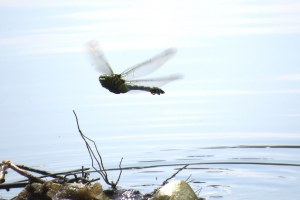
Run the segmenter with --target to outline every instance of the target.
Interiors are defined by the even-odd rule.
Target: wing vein
[[[176,52],[177,51],[176,48],[170,48],[150,59],[140,63],[126,70],[122,73],[121,72],[121,77],[126,80],[129,80],[135,78],[141,77],[151,73],[156,70],[160,67],[173,56]]]

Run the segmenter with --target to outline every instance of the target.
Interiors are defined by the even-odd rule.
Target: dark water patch
[[[148,161],[137,161],[140,162],[165,162],[167,160],[150,160]]]
[[[225,171],[223,171],[207,171],[207,173],[221,173]]]
[[[230,171],[233,169],[223,168],[211,168],[197,167],[187,167],[187,169],[203,170],[225,170]]]
[[[158,171],[152,170],[154,171],[146,171],[136,172],[139,173],[161,173],[166,171]]]
[[[215,187],[213,188],[223,187],[223,185],[207,185],[207,187]]]
[[[275,159],[269,158],[227,158],[229,159],[242,160],[273,160]]]
[[[200,147],[197,149],[218,149],[235,148],[300,148],[300,145],[238,145],[236,146],[222,146],[206,147]]]
[[[174,151],[183,150],[181,149],[164,149],[162,150],[159,151]]]
[[[207,182],[201,181],[191,181],[191,183],[205,183]]]
[[[143,184],[139,185],[131,185],[131,187],[141,187],[154,186],[158,187],[162,185],[160,184]]]
[[[214,155],[194,155],[192,156],[186,156],[189,157],[214,157]]]

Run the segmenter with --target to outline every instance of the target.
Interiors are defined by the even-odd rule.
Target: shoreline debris
[[[43,199],[47,200],[56,199],[81,199],[104,200],[109,200],[109,198],[115,200],[128,200],[132,199],[137,200],[166,200],[170,199],[177,200],[198,200],[203,198],[197,196],[190,186],[187,181],[191,175],[185,180],[167,182],[176,176],[179,172],[188,167],[188,164],[179,169],[169,178],[164,181],[159,188],[155,189],[153,192],[143,195],[137,190],[116,188],[122,173],[122,169],[121,165],[123,158],[121,160],[119,166],[120,173],[116,183],[108,180],[107,171],[110,169],[105,169],[102,158],[95,142],[83,134],[80,128],[77,116],[74,110],[73,111],[76,119],[78,130],[82,138],[85,142],[91,159],[93,168],[98,172],[106,183],[112,187],[104,191],[101,184],[97,182],[92,184],[92,183],[101,179],[99,178],[90,180],[88,179],[89,173],[95,171],[86,171],[91,168],[84,168],[84,166],[80,169],[57,173],[51,173],[47,171],[36,169],[22,165],[16,165],[9,161],[2,160],[0,164],[0,189],[5,189],[8,191],[12,188],[25,187],[13,200],[34,199]],[[12,183],[3,184],[5,181],[5,176],[8,172],[9,168],[15,171],[28,179]],[[87,140],[94,143],[94,147],[97,153],[94,153]],[[43,175],[41,176],[36,176],[26,171],[34,172]],[[45,177],[52,177],[53,179],[49,181],[44,180]],[[99,169],[94,166],[95,161],[98,165]],[[76,175],[81,173],[81,177]]]

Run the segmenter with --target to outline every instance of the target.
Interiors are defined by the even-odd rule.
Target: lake
[[[122,158],[123,171],[119,184],[122,188],[139,190],[143,193],[151,192],[184,165],[189,164],[188,168],[181,171],[173,180],[188,180],[195,191],[207,199],[254,199],[295,200],[299,198],[300,164],[300,67],[300,4],[296,1],[210,1],[122,1],[102,2],[92,1],[38,2],[30,1],[25,3],[15,0],[0,3],[2,30],[0,34],[1,57],[0,74],[1,88],[1,119],[0,159],[52,172],[66,171],[91,166],[91,162],[84,142],[79,135],[73,109],[76,113],[82,133],[96,142],[106,169],[117,169]],[[120,73],[132,66],[152,57],[170,47],[178,47],[177,55],[148,77],[157,77],[177,73],[185,75],[183,79],[171,82],[161,88],[167,93],[158,96],[147,93],[114,95],[101,86],[98,80],[100,74],[94,70],[93,62],[83,46],[92,39],[98,39],[107,58],[115,73]],[[0,190],[0,198],[13,198],[21,189],[13,189],[9,191]],[[5,179],[7,183],[24,179],[10,170]],[[108,179],[117,181],[119,170],[108,170]],[[92,172],[90,178],[98,178],[99,174]],[[109,187],[100,179],[104,188]]]

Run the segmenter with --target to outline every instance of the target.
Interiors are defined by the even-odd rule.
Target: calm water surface
[[[133,188],[145,193],[150,192],[185,164],[191,164],[176,176],[176,180],[189,178],[193,190],[201,190],[199,195],[208,199],[266,200],[298,200],[300,188],[300,69],[300,8],[298,0],[234,1],[226,0],[204,1],[192,0],[188,1],[162,0],[146,1],[92,1],[25,1],[12,0],[0,2],[0,111],[0,159],[53,172],[58,172],[92,166],[87,150],[78,132],[73,109],[77,114],[82,132],[96,141],[107,169],[117,169],[122,156],[124,169],[119,185],[123,188]],[[98,39],[103,48],[106,56],[115,73],[120,73],[128,68],[153,56],[170,47],[178,47],[178,53],[161,68],[148,77],[157,77],[178,73],[184,74],[184,79],[163,86],[164,95],[136,94],[115,95],[101,87],[98,78],[100,74],[93,70],[92,63],[84,49],[84,44],[93,39]],[[0,190],[0,198],[10,198],[16,195],[20,190]],[[21,180],[19,175],[9,170],[6,182]],[[119,170],[109,170],[109,180],[117,180]],[[92,173],[91,178],[99,177],[97,173]]]
[[[137,131],[125,134],[121,133],[128,128],[129,124],[118,130],[112,127],[108,128],[103,125],[104,133],[100,130],[95,133],[88,133],[85,129],[94,129],[81,123],[81,128],[84,133],[96,141],[103,157],[106,168],[118,168],[121,157],[125,158],[122,164],[124,168],[119,185],[123,188],[130,188],[137,189],[144,193],[150,192],[157,187],[166,179],[186,164],[190,164],[187,168],[179,173],[173,180],[185,180],[191,175],[189,179],[192,187],[195,191],[201,189],[200,196],[210,199],[265,199],[297,199],[298,195],[300,175],[300,146],[296,144],[299,140],[299,134],[287,133],[247,133],[243,132],[229,133],[207,133],[199,131],[198,133],[182,132],[178,131],[170,134],[162,130],[171,128],[160,127],[154,132],[155,127],[136,127]],[[65,171],[79,168],[83,165],[90,168],[89,156],[77,130],[75,119],[70,113],[73,123],[73,132],[62,134],[54,133],[52,139],[47,141],[43,146],[36,141],[28,143],[29,149],[30,155],[23,154],[18,142],[9,157],[13,162],[55,172]],[[6,198],[13,197],[20,190],[16,189],[9,192],[1,191],[1,197]],[[16,181],[22,179],[19,175],[9,171],[7,182]],[[109,180],[117,180],[119,172],[118,170],[108,170]],[[92,173],[90,178],[96,178],[100,176],[96,173]],[[149,134],[142,133],[144,129],[149,129]],[[203,126],[199,125],[195,127],[199,130]],[[108,186],[101,181],[105,189]],[[148,121],[140,122],[141,126]],[[79,124],[81,117],[79,113]]]

